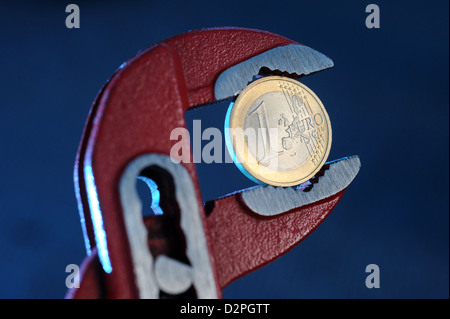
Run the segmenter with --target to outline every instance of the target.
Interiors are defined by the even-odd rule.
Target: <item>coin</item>
[[[240,94],[234,103],[230,104],[225,123],[225,137],[228,149],[232,155],[233,161],[245,175],[256,182],[276,186],[291,186],[298,185],[312,178],[326,162],[330,151],[332,139],[332,132],[329,117],[322,103],[312,90],[303,84],[293,79],[279,76],[267,76],[259,79],[249,84]]]

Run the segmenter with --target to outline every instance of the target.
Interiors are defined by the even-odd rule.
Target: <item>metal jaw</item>
[[[260,186],[242,192],[241,197],[246,206],[252,211],[263,216],[273,216],[279,214],[320,201],[334,195],[347,188],[359,172],[360,166],[360,161],[357,155],[327,163],[316,175],[317,177],[297,187],[287,187]]]
[[[285,46],[277,47],[231,67],[220,74],[215,85],[215,96],[217,101],[237,94],[246,87],[248,83],[252,81],[253,76],[257,75],[263,67],[272,71],[277,71],[286,72],[297,77],[308,75],[317,72],[333,67],[333,61],[329,58],[317,51],[304,45],[291,44]]]
[[[280,36],[263,31],[233,28],[219,28],[195,31],[176,36],[150,47],[122,65],[99,94],[91,110],[80,145],[75,166],[75,187],[88,255],[82,268],[83,278],[80,288],[68,292],[68,298],[142,298],[179,297],[220,298],[222,289],[231,281],[273,260],[297,244],[316,228],[332,210],[342,196],[351,178],[327,192],[331,180],[339,179],[344,175],[332,172],[342,170],[342,165],[333,165],[313,191],[322,195],[303,201],[297,200],[298,191],[287,190],[252,189],[213,201],[209,215],[205,215],[194,163],[173,164],[168,157],[175,141],[168,139],[173,128],[186,127],[184,115],[189,108],[235,94],[263,67],[296,75],[313,73],[332,66],[331,60],[311,49]],[[162,216],[144,218],[140,216],[140,203],[136,195],[135,178],[142,175],[154,179],[160,188]],[[276,199],[284,197],[290,198],[286,205],[261,207],[256,205],[260,196],[269,196]]]

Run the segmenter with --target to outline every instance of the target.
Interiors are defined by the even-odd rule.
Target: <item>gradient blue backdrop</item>
[[[0,298],[62,298],[65,293],[66,264],[81,263],[85,254],[72,180],[74,158],[88,112],[96,93],[119,65],[140,50],[156,42],[191,29],[215,26],[235,26],[261,29],[277,33],[315,48],[335,60],[335,68],[304,80],[321,98],[329,113],[333,127],[333,142],[330,159],[356,154],[361,156],[362,170],[338,206],[317,230],[298,246],[275,262],[231,284],[224,292],[225,298],[449,298],[449,199],[448,195],[449,135],[448,1],[237,1],[223,2],[123,1],[75,1],[81,9],[81,28],[69,30],[65,26],[65,8],[69,1],[0,2],[0,211]],[[381,30],[365,28],[365,6],[373,2],[381,8]],[[381,268],[381,289],[367,289],[365,285],[365,266],[373,262]]]

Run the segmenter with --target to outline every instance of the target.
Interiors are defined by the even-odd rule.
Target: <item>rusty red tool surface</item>
[[[67,298],[138,298],[143,296],[136,279],[136,271],[131,250],[130,236],[127,232],[120,187],[122,175],[131,162],[146,154],[156,154],[169,156],[171,148],[176,141],[168,139],[173,128],[186,126],[184,114],[189,108],[215,100],[214,87],[218,75],[230,67],[271,49],[296,43],[292,40],[264,31],[233,28],[217,28],[190,32],[173,37],[150,47],[122,65],[105,85],[94,102],[87,121],[77,156],[74,176],[79,209],[87,243],[88,255],[82,267],[82,279],[80,288],[69,290]],[[194,201],[199,210],[216,296],[220,298],[222,289],[232,281],[268,263],[290,249],[311,233],[327,216],[342,197],[345,190],[323,200],[273,216],[263,216],[256,214],[245,205],[239,193],[215,201],[209,214],[205,213],[194,163],[181,163],[192,182]],[[179,220],[176,213],[148,218],[143,222],[148,233],[147,242],[153,258],[166,254],[182,261],[187,259],[182,237],[177,239],[168,225]],[[169,196],[161,201],[166,203],[163,211],[177,211],[177,207],[170,208],[167,203],[175,198]],[[161,186],[161,197],[172,186]]]

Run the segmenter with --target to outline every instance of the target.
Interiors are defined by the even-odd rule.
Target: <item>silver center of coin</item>
[[[298,168],[311,158],[317,145],[317,127],[323,123],[323,117],[319,114],[313,114],[308,101],[305,95],[301,90],[295,91],[282,90],[284,91],[269,92],[260,96],[253,102],[248,110],[245,118],[244,127],[246,134],[246,141],[250,152],[256,159],[261,164],[271,169],[279,171],[287,171]],[[251,136],[252,132],[256,135]]]

